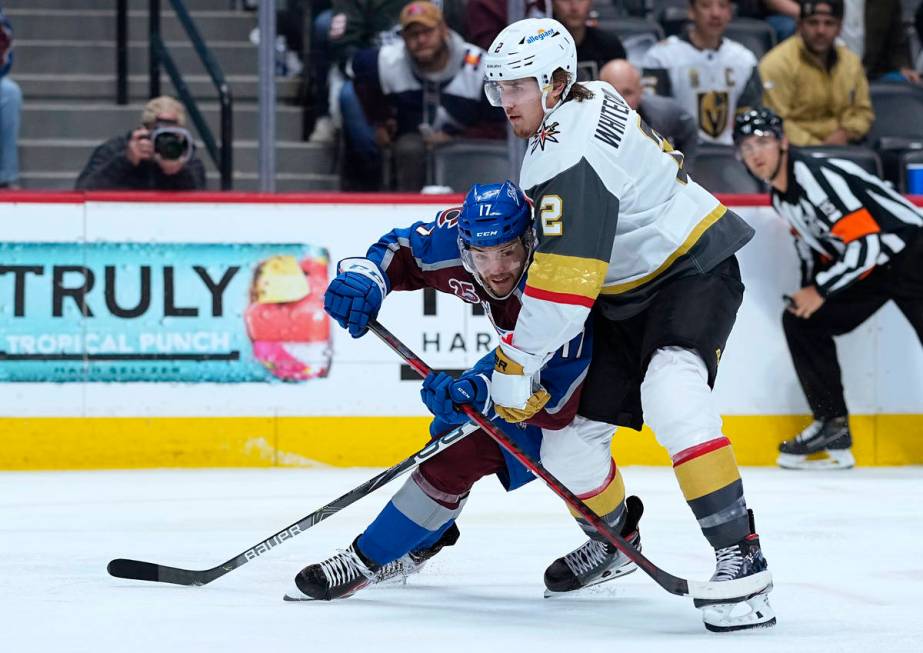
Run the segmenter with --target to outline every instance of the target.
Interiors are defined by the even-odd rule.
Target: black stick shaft
[[[466,403],[459,407],[464,411],[471,421],[477,424],[500,445],[543,481],[571,507],[587,521],[604,537],[668,592],[682,596],[689,595],[688,582],[659,568],[625,540],[611,527],[537,461],[519,447],[483,415]],[[368,327],[423,377],[432,372],[431,368],[392,333],[376,321],[371,321]]]
[[[274,534],[220,565],[207,570],[190,570],[130,559],[114,559],[108,565],[107,569],[110,575],[121,578],[169,583],[183,585],[205,585],[253,560],[280,544],[298,535],[410,470],[477,430],[477,426],[469,422],[454,429],[429,443],[419,451],[319,509]]]

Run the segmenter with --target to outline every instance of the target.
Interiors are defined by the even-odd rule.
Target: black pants
[[[808,319],[799,318],[785,310],[783,314],[783,327],[797,375],[815,419],[824,420],[847,415],[834,336],[846,334],[860,325],[891,299],[908,320],[923,345],[923,235],[918,235],[914,241],[890,263],[872,272],[868,277],[833,295]]]
[[[670,281],[658,292],[649,306],[636,316],[621,320],[612,320],[605,316],[601,297],[592,313],[594,333],[593,355],[584,386],[578,413],[590,419],[640,430],[644,421],[640,390],[649,362],[657,349],[670,346],[682,347],[698,352],[707,367],[709,386],[714,385],[721,356],[734,323],[744,292],[736,256],[731,256],[710,271]]]

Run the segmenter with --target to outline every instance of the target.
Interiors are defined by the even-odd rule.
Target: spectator
[[[647,124],[670,142],[674,149],[681,151],[684,155],[684,166],[688,171],[692,171],[698,144],[698,126],[694,117],[686,111],[672,98],[645,93],[642,85],[640,72],[628,60],[616,59],[605,64],[600,72],[600,79],[611,84],[623,97],[629,106],[636,111]]]
[[[738,117],[734,135],[742,160],[753,175],[770,183],[772,207],[789,223],[801,263],[800,289],[793,291],[781,319],[795,369],[815,421],[794,438],[780,444],[779,466],[796,469],[821,468],[845,469],[854,465],[846,406],[834,337],[852,331],[892,300],[923,342],[923,213],[886,183],[845,159],[811,157],[789,147],[780,118],[764,107]]]
[[[903,12],[900,0],[877,0],[873,2],[866,0],[845,0],[843,27],[841,37],[849,48],[860,57],[869,80],[877,80],[920,83],[920,75],[914,70],[908,41],[902,20]]]
[[[16,188],[19,174],[17,148],[19,129],[21,117],[22,97],[20,88],[8,75],[13,63],[13,34],[12,27],[0,7],[0,188]]]
[[[315,107],[318,119],[310,139],[314,142],[332,142],[338,127],[345,121],[352,123],[347,129],[353,133],[363,133],[370,142],[373,131],[364,119],[352,82],[352,58],[361,49],[386,45],[399,39],[398,21],[400,12],[408,0],[333,0],[332,8],[316,13],[313,23],[311,51],[311,62]],[[465,18],[463,0],[440,0],[435,3],[444,9],[448,24],[459,30],[463,29]]]
[[[577,81],[589,81],[599,79],[600,70],[609,60],[628,58],[620,38],[614,33],[588,25],[589,15],[593,5],[593,0],[552,0],[553,16],[567,28],[574,40],[577,52]]]
[[[203,164],[195,155],[194,141],[190,132],[185,129],[186,115],[183,105],[169,95],[151,99],[143,109],[140,127],[125,135],[115,136],[96,148],[76,181],[77,190],[200,190],[205,188],[205,172]]]
[[[733,118],[737,114],[761,103],[761,88],[755,55],[742,45],[723,36],[732,15],[731,0],[689,0],[689,15],[692,25],[683,36],[672,36],[648,50],[644,60],[645,75],[656,77],[659,93],[674,97],[685,110],[697,118],[700,141],[732,145]]]
[[[508,0],[468,0],[466,7],[467,23],[468,29],[467,33],[469,41],[486,51],[500,31],[508,25],[507,12]],[[552,11],[551,0],[525,0],[525,16],[530,18],[545,17],[550,16]]]
[[[835,43],[842,26],[843,0],[802,0],[798,34],[779,44],[764,57],[759,66],[764,83],[764,103],[784,119],[786,137],[796,146],[824,145],[844,145],[862,140],[869,130],[874,118],[867,80],[859,58],[844,45]]]
[[[774,29],[778,41],[782,41],[794,35],[796,28],[796,22],[799,16],[799,0],[739,0],[737,3],[739,16],[765,20]]]
[[[427,148],[444,143],[459,135],[502,137],[505,133],[504,114],[489,105],[483,91],[482,49],[466,42],[446,25],[441,11],[431,2],[417,1],[406,5],[400,15],[402,41],[379,48],[360,51],[354,56],[353,67],[357,89],[368,117],[375,126],[375,154],[380,146],[393,145],[398,190],[417,191],[426,183]]]

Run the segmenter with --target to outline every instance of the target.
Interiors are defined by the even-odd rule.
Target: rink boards
[[[205,194],[185,197],[121,195],[22,195],[0,206],[0,469],[62,469],[300,465],[390,465],[424,443],[428,419],[418,396],[419,384],[392,352],[371,336],[356,341],[325,321],[319,303],[325,281],[339,258],[363,255],[368,245],[392,227],[429,219],[461,198],[411,195],[382,196]],[[781,330],[782,294],[797,289],[798,265],[787,228],[760,196],[723,198],[756,229],[758,235],[738,254],[747,293],[721,364],[715,395],[740,464],[773,465],[776,444],[808,423],[807,408],[796,381]],[[923,353],[908,323],[890,304],[854,332],[837,340],[860,465],[923,464]],[[488,319],[455,297],[397,292],[389,297],[379,319],[435,368],[464,369],[496,345]],[[622,464],[670,464],[651,434],[624,430],[615,436],[616,459]]]

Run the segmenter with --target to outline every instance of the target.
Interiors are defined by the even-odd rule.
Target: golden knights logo
[[[540,147],[543,152],[547,143],[558,143],[556,136],[561,133],[557,130],[559,122],[555,122],[548,125],[543,124],[537,132],[533,135],[531,144],[530,153],[534,153],[536,147]]]
[[[714,138],[718,138],[727,128],[729,115],[730,102],[728,93],[724,91],[710,91],[698,94],[698,104],[699,126],[702,132]]]

